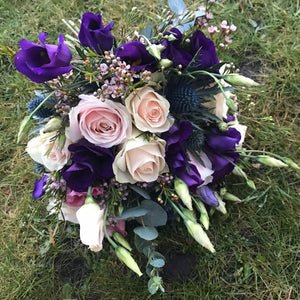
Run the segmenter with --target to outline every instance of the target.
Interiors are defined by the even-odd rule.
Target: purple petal
[[[217,207],[219,206],[219,202],[215,195],[210,189],[208,186],[203,186],[197,189],[197,193],[201,200],[206,204],[212,206]]]
[[[45,192],[44,191],[43,189],[47,181],[48,177],[47,175],[44,175],[41,179],[36,181],[34,184],[34,188],[32,194],[33,198],[36,200],[37,200],[42,196],[43,196]]]

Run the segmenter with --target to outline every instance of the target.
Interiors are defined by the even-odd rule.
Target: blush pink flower
[[[133,134],[122,147],[122,148],[116,156],[113,165],[113,170],[117,181],[121,183],[151,182],[157,180],[158,176],[168,170],[164,159],[166,142],[159,138],[148,141],[142,136],[140,131],[133,132]]]
[[[86,197],[87,197],[87,192],[78,192],[74,190],[68,189],[66,196],[66,199],[64,203],[72,207],[79,207],[83,205],[84,205]],[[103,188],[101,187],[92,187],[92,188],[91,192],[92,196],[96,196],[103,195]]]
[[[81,100],[77,106],[72,108],[69,114],[70,122],[70,136],[72,141],[76,142],[83,137],[91,143],[106,148],[123,143],[130,135],[132,130],[131,117],[124,105],[108,100],[102,101],[91,95],[80,95]]]
[[[163,97],[157,93],[150,87],[144,87],[137,89],[128,96],[125,100],[125,104],[127,109],[133,117],[133,121],[135,125],[138,129],[142,131],[157,132],[163,132],[168,131],[171,125],[168,118],[170,105],[168,101]]]

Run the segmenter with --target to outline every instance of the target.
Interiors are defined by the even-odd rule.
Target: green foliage
[[[35,89],[28,79],[14,69],[13,57],[18,48],[18,41],[24,38],[34,42],[38,42],[38,33],[45,30],[49,35],[49,42],[55,42],[59,33],[70,33],[61,21],[62,18],[76,22],[85,11],[97,12],[101,9],[106,25],[110,20],[115,20],[114,35],[123,37],[150,24],[154,27],[156,14],[167,5],[167,1],[115,0],[109,1],[99,0],[79,1],[75,0],[9,1],[0,0],[0,69],[1,73],[0,94],[0,199],[1,203],[0,218],[0,299],[37,299],[46,294],[48,299],[62,299],[71,297],[75,299],[144,299],[148,298],[147,276],[139,278],[119,262],[106,243],[101,253],[92,253],[79,243],[78,226],[62,223],[56,227],[56,219],[47,215],[44,203],[34,202],[31,198],[31,190],[35,179],[31,159],[21,156],[25,148],[15,145],[18,127],[26,112],[26,104],[34,95]],[[297,299],[299,295],[299,262],[296,257],[299,253],[299,189],[299,171],[290,168],[275,170],[263,166],[250,172],[244,169],[258,190],[252,190],[233,175],[227,181],[228,191],[243,200],[241,204],[227,203],[228,215],[222,215],[217,212],[210,218],[209,236],[216,247],[216,255],[209,254],[187,235],[186,230],[175,222],[159,229],[160,233],[158,238],[159,250],[166,257],[180,251],[192,253],[195,257],[195,266],[190,277],[183,283],[163,276],[166,293],[153,295],[150,299]],[[290,158],[299,164],[300,149],[299,114],[297,107],[300,95],[299,58],[299,1],[285,0],[226,0],[215,4],[214,17],[216,22],[226,19],[238,27],[229,51],[218,52],[223,61],[233,61],[243,75],[249,76],[264,85],[250,93],[239,90],[240,110],[239,121],[248,125],[247,146],[277,153]],[[158,278],[153,279],[149,284],[154,291]],[[138,257],[140,266],[144,258],[141,253]],[[188,1],[196,7],[200,1]],[[55,244],[50,240],[51,232]]]

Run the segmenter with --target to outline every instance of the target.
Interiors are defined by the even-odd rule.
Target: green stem
[[[195,73],[207,75],[213,78],[218,85],[223,95],[227,101],[228,101],[232,100],[228,98],[225,93],[223,87],[218,78],[218,77],[221,78],[223,77],[223,75],[215,74],[210,73],[206,71],[196,71]],[[192,75],[195,72],[191,72]]]
[[[56,91],[57,90],[53,91],[39,104],[31,114],[30,114],[29,118],[30,120],[33,116],[42,106]]]
[[[284,158],[282,156],[275,154],[274,153],[262,150],[250,150],[242,149],[238,149],[235,151],[241,153],[245,152],[252,153],[250,152],[257,153],[258,153],[270,155],[278,158],[280,159]],[[257,156],[250,156],[254,158]]]
[[[177,212],[183,220],[189,219],[180,211],[180,210],[172,200],[169,200],[169,201],[173,207]]]
[[[118,246],[109,236],[107,231],[106,224],[107,217],[108,211],[108,210],[106,207],[104,218],[104,232],[105,236],[112,246],[116,249]]]

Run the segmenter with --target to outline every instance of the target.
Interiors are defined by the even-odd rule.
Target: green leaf
[[[148,241],[156,239],[158,235],[158,233],[155,227],[146,227],[140,226],[135,228],[134,227],[134,232],[143,239],[148,240]]]
[[[135,235],[134,242],[136,248],[139,252],[143,253],[143,250],[147,248],[150,248],[152,246],[152,242],[150,241],[148,241],[144,239],[137,235]]]
[[[128,185],[133,191],[137,193],[144,198],[148,200],[152,199],[151,198],[149,194],[143,189],[142,189],[137,186],[132,184],[128,184]]]
[[[62,150],[64,146],[66,141],[66,137],[64,132],[63,132],[59,134],[57,140],[58,145],[60,150]]]
[[[147,226],[162,226],[166,225],[167,219],[167,214],[163,208],[157,203],[151,200],[145,200],[141,202],[141,206],[139,206],[148,210],[148,213],[144,216],[143,217],[143,223]],[[139,223],[142,223],[142,220],[138,220]]]
[[[139,217],[146,215],[149,211],[148,209],[141,207],[132,207],[134,208],[130,208],[123,211],[122,215],[116,218],[118,220],[123,220],[128,218],[132,218]]]
[[[168,0],[168,3],[169,7],[173,13],[174,12],[177,15],[182,15],[186,8],[186,5],[184,1],[182,0]]]
[[[159,277],[157,276],[150,278],[150,280],[148,282],[148,289],[151,295],[154,295],[158,290],[160,285],[158,285],[154,279],[155,277]]]
[[[160,268],[164,266],[165,265],[165,261],[162,259],[155,259],[150,261],[150,265],[156,268]]]
[[[143,35],[150,40],[154,35],[154,31],[152,27],[149,25],[147,25],[143,30],[141,33],[141,35]]]
[[[26,116],[22,121],[20,125],[18,134],[17,139],[17,144],[21,142],[25,137],[26,135],[27,137],[33,124],[33,121],[31,117],[30,116]]]

